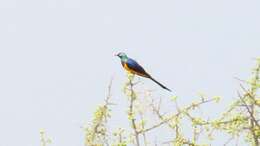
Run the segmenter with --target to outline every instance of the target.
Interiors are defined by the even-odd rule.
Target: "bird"
[[[121,62],[122,65],[125,70],[135,75],[138,75],[142,77],[148,78],[155,82],[157,84],[164,89],[169,91],[172,92],[171,90],[153,78],[150,74],[146,72],[144,68],[140,65],[139,64],[138,62],[133,59],[129,58],[125,53],[121,52],[118,53],[114,55],[117,56],[120,58]]]

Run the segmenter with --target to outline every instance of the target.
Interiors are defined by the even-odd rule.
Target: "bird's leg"
[[[132,80],[133,81],[132,84],[135,85],[141,82],[139,76],[137,79],[139,80],[135,82],[134,81],[136,75],[130,72],[128,72],[128,76],[129,80]]]
[[[128,71],[127,70],[127,75],[129,80],[134,80],[135,75],[132,73]]]

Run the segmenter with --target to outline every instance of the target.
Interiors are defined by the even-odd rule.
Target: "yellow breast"
[[[129,68],[125,62],[123,65],[123,66],[127,71],[133,74],[136,74],[140,76],[147,77],[147,76],[134,70]]]
[[[133,73],[133,70],[132,70],[128,67],[126,63],[124,63],[123,66],[126,70],[132,73]]]

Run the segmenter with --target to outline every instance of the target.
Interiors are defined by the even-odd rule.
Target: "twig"
[[[130,93],[131,91],[130,98],[130,103],[129,110],[129,114],[131,118],[131,122],[134,132],[134,134],[137,146],[140,146],[139,137],[139,135],[136,124],[135,119],[133,116],[134,114],[133,107],[135,99],[135,95],[133,94],[135,94],[133,88],[134,84],[133,84],[131,79],[129,80],[130,84]]]
[[[201,101],[195,104],[193,104],[185,108],[182,108],[184,109],[177,111],[179,112],[173,115],[168,118],[164,118],[160,113],[160,111],[155,110],[157,111],[155,111],[157,115],[161,121],[161,122],[158,123],[149,128],[145,129],[142,130],[137,133],[140,133],[147,132],[157,128],[165,124],[166,123],[167,123],[173,119],[177,117],[181,114],[183,113],[180,111],[187,111],[195,107],[198,107],[199,105],[213,101],[214,101],[214,99],[211,99],[207,100]],[[152,105],[153,107],[155,106],[153,105]],[[154,109],[156,109],[155,107]]]

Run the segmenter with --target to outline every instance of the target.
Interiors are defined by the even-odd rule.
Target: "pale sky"
[[[113,57],[114,53],[123,51],[143,65],[150,74],[173,90],[173,94],[169,93],[147,79],[141,79],[148,88],[155,89],[157,93],[166,98],[173,95],[178,95],[181,103],[189,104],[200,91],[210,96],[219,95],[223,97],[222,102],[215,108],[209,108],[213,113],[225,108],[236,95],[238,87],[238,81],[233,78],[238,77],[242,79],[247,79],[254,64],[253,58],[260,56],[260,0],[171,0],[133,0],[129,1],[119,0],[102,1],[76,0],[0,0],[0,101],[0,113],[1,117],[0,132],[0,146],[39,146],[39,129],[44,128],[52,139],[54,146],[83,146],[83,132],[81,126],[90,120],[97,105],[101,103],[106,94],[107,88],[110,78],[114,76],[113,93],[113,100],[120,104],[125,101],[122,89],[126,78],[118,58]],[[120,113],[117,121],[120,125],[120,118],[127,109],[115,107]]]

